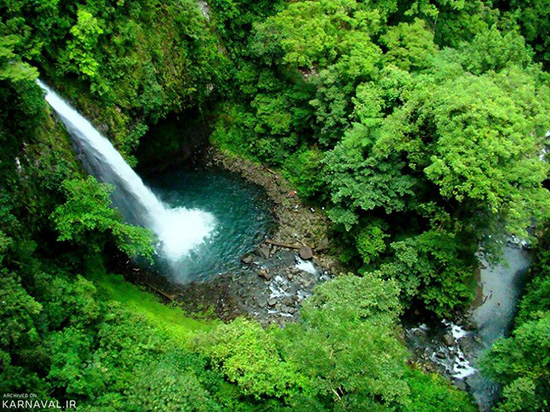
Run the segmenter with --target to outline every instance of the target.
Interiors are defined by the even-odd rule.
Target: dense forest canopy
[[[408,353],[400,335],[400,315],[414,303],[443,319],[467,308],[473,298],[478,251],[497,261],[502,242],[510,234],[530,241],[538,250],[513,334],[497,343],[485,359],[486,371],[504,387],[500,411],[548,410],[550,399],[548,362],[550,320],[547,222],[550,214],[550,193],[543,185],[550,170],[545,158],[550,127],[550,5],[549,1],[431,0],[406,1],[316,0],[293,1],[211,0],[204,15],[195,0],[96,0],[0,1],[0,320],[0,388],[2,393],[32,392],[49,399],[78,399],[80,410],[254,410],[475,411],[468,396],[450,386],[444,379],[407,365]],[[172,326],[118,303],[114,290],[128,290],[110,271],[108,257],[118,254],[152,256],[152,233],[124,223],[118,211],[110,207],[109,187],[86,175],[71,148],[68,134],[46,104],[35,80],[41,75],[93,121],[133,166],[140,162],[136,152],[146,131],[161,120],[192,108],[211,120],[211,142],[224,151],[279,169],[311,204],[325,207],[332,226],[334,248],[351,273],[323,285],[303,305],[299,321],[284,328],[263,328],[253,320]],[[158,141],[158,160],[170,152],[173,142]],[[147,313],[166,313],[152,301]]]

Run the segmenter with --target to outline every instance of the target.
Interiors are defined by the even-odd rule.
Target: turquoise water
[[[265,194],[261,188],[246,181],[240,177],[218,169],[195,169],[189,170],[170,171],[145,178],[145,182],[165,205],[173,208],[182,207],[202,210],[215,216],[215,228],[207,239],[176,262],[168,262],[161,258],[157,259],[157,266],[161,272],[170,276],[177,282],[203,281],[241,266],[240,257],[255,248],[268,234],[273,227],[274,223],[270,210],[270,206]]]

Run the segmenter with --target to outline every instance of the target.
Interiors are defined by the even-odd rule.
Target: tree
[[[7,36],[0,36],[0,80],[9,80],[13,82],[16,82],[24,80],[35,80],[38,76],[38,71],[33,67],[26,63],[22,62],[19,56],[14,53],[14,47],[21,41],[14,35]]]
[[[514,17],[518,19],[523,34],[533,47],[540,61],[548,68],[550,63],[550,53],[549,49],[550,43],[549,37],[550,29],[550,2],[547,0],[528,0],[524,1],[513,0],[504,3],[509,3]]]
[[[70,241],[81,245],[85,244],[94,251],[101,251],[105,243],[109,238],[105,235],[110,235],[120,250],[130,256],[141,255],[151,260],[154,251],[151,232],[141,227],[133,226],[123,223],[121,217],[116,209],[111,207],[109,195],[112,188],[104,184],[100,184],[91,175],[84,180],[77,179],[65,180],[62,185],[67,201],[62,205],[58,206],[51,216],[60,234],[58,238],[59,241]]]
[[[537,320],[528,321],[515,329],[511,337],[499,340],[493,344],[492,349],[484,359],[482,365],[487,374],[497,382],[504,385],[504,397],[499,409],[506,412],[517,411],[546,411],[550,405],[549,391],[550,387],[550,359],[548,355],[550,351],[550,314],[548,312]]]
[[[72,37],[67,46],[67,56],[70,61],[74,62],[75,67],[70,69],[76,73],[83,75],[83,77],[91,80],[95,80],[99,73],[98,71],[101,65],[97,58],[97,47],[99,42],[99,38],[103,33],[101,26],[100,21],[89,12],[83,8],[79,8],[77,14],[77,22],[70,30]]]
[[[368,273],[362,278],[352,275],[341,276],[332,281],[317,287],[313,296],[304,302],[299,323],[289,325],[277,334],[284,358],[298,365],[300,371],[308,377],[314,390],[327,407],[332,404],[333,410],[375,411],[380,410],[391,410],[407,404],[408,388],[403,379],[406,350],[397,338],[396,327],[397,317],[401,310],[398,300],[398,289],[395,282],[382,280],[377,274]]]
[[[427,178],[440,187],[440,193],[446,198],[453,198],[459,202],[473,201],[482,208],[486,207],[492,216],[501,215],[505,217],[508,231],[523,236],[533,217],[539,221],[548,213],[549,194],[541,185],[548,172],[548,163],[540,161],[539,156],[545,141],[546,126],[550,123],[548,115],[550,100],[544,97],[546,86],[538,84],[536,80],[518,69],[512,69],[506,72],[478,77],[466,75],[442,85],[434,95],[434,107],[430,117],[436,129],[436,143],[429,162],[424,169]]]
[[[215,330],[209,333],[197,336],[194,341],[194,348],[210,358],[213,365],[225,375],[231,382],[235,382],[244,394],[253,396],[257,399],[268,397],[289,398],[299,393],[300,389],[307,386],[307,382],[298,371],[294,363],[285,361],[278,355],[278,349],[271,333],[263,329],[258,323],[242,319],[237,319],[229,324],[220,326]]]
[[[473,412],[477,410],[474,402],[470,399],[468,394],[452,386],[448,380],[434,373],[425,373],[415,369],[411,369],[407,373],[405,377],[411,392],[411,403],[405,410],[408,412],[439,412],[443,411],[454,412]]]
[[[430,60],[434,58],[437,48],[433,40],[434,37],[432,32],[428,30],[424,21],[417,18],[412,24],[406,23],[402,23],[389,29],[382,37],[382,41],[387,49],[384,58],[386,64],[394,64],[398,67],[409,72],[430,67],[432,64]]]
[[[195,362],[195,356],[177,351],[166,353],[159,361],[154,363],[142,363],[136,368],[133,381],[127,392],[128,409],[137,411],[146,410],[181,411],[195,411],[199,412],[222,411],[222,406],[217,403],[212,395],[205,387],[203,379],[205,363]],[[197,366],[198,371],[194,370]]]
[[[473,272],[473,265],[468,263],[468,257],[473,251],[462,244],[463,239],[457,237],[452,233],[430,230],[416,236],[412,236],[400,241],[392,242],[391,247],[394,252],[393,259],[388,259],[381,267],[381,272],[385,275],[397,280],[401,288],[403,300],[409,302],[416,298],[423,302],[426,308],[441,316],[449,317],[456,308],[466,307],[473,295],[471,287]]]

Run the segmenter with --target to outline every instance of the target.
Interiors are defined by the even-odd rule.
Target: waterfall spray
[[[200,210],[183,208],[170,208],[161,202],[127,163],[120,154],[107,139],[103,136],[82,116],[53,91],[38,79],[37,84],[46,92],[46,100],[58,115],[75,141],[79,145],[86,156],[84,162],[90,172],[103,182],[114,185],[113,202],[121,211],[128,222],[149,228],[157,235],[159,242],[157,251],[170,262],[174,262],[186,255],[193,249],[204,242],[214,230],[216,221],[212,214]]]

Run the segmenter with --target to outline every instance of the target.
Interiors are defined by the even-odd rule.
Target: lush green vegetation
[[[405,301],[419,301],[440,316],[448,316],[456,309],[463,308],[471,299],[472,270],[479,244],[494,255],[505,231],[525,238],[527,227],[548,215],[549,193],[541,185],[548,172],[548,165],[538,160],[550,119],[550,104],[547,75],[534,60],[533,50],[521,35],[520,12],[501,11],[487,2],[365,2],[343,0],[293,2],[254,26],[235,59],[238,95],[220,106],[217,126],[211,139],[223,148],[280,167],[303,195],[326,206],[342,248],[342,260],[362,272],[381,267],[386,276],[399,281]],[[242,29],[233,26],[237,38],[242,38]]]
[[[470,399],[441,378],[409,367],[398,318],[411,304],[421,305],[442,318],[467,307],[472,297],[475,254],[481,246],[491,258],[498,258],[499,241],[509,233],[528,238],[528,228],[549,218],[550,193],[541,185],[548,176],[548,163],[539,160],[550,128],[549,29],[550,6],[547,1],[353,0],[282,1],[211,0],[208,21],[194,1],[126,0],[16,1],[0,0],[0,320],[0,392],[33,392],[45,398],[77,399],[82,410],[258,410],[473,411]],[[86,114],[132,164],[141,137],[161,119],[191,111],[213,118],[211,141],[222,149],[278,168],[310,202],[324,206],[333,224],[333,237],[342,261],[358,275],[343,276],[322,286],[303,305],[300,321],[283,329],[264,328],[245,318],[226,324],[188,319],[179,309],[166,307],[104,268],[104,257],[116,254],[152,256],[151,235],[146,230],[125,224],[109,201],[109,187],[82,173],[65,131],[46,106],[35,80],[39,72]],[[504,386],[502,411],[548,410],[549,294],[548,234],[541,241],[513,335],[498,342],[486,358],[486,371]],[[159,158],[178,144],[161,135],[147,147],[160,148]]]

